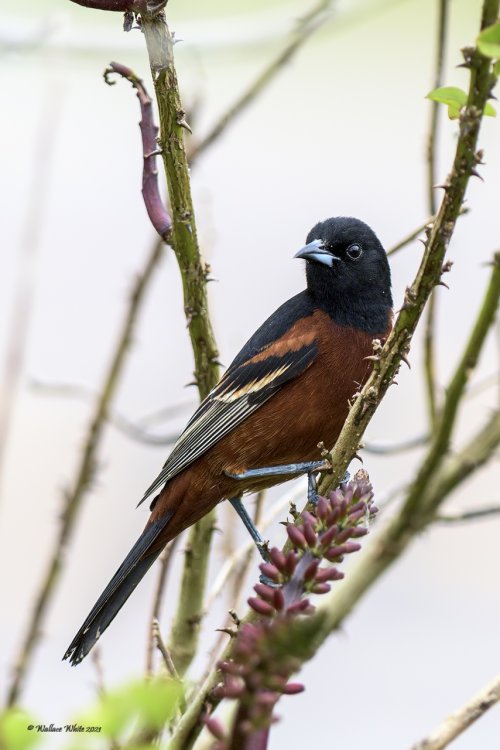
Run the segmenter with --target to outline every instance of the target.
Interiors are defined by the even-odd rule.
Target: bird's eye
[[[363,251],[360,245],[356,244],[353,244],[348,247],[346,252],[348,257],[352,260],[357,261],[355,260],[359,260],[362,255]]]

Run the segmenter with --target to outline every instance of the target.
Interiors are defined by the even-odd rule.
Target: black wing
[[[303,293],[288,301],[271,316],[252,337],[235,359],[221,380],[202,402],[182,433],[158,476],[145,493],[139,504],[159,489],[169,480],[183,470],[246,419],[269,399],[280,387],[306,370],[314,360],[318,351],[314,341],[301,344],[300,340],[290,339],[295,345],[282,354],[273,355],[273,346],[291,327],[299,318],[313,313],[308,299]],[[267,357],[255,356],[268,352]]]

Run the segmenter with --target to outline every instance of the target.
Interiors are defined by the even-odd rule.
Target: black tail
[[[99,598],[66,652],[63,659],[70,659],[70,663],[74,666],[80,663],[93,647],[99,638],[113,620],[132,592],[162,551],[161,545],[152,552],[149,550],[170,519],[171,513],[156,521],[146,528],[117,571]]]

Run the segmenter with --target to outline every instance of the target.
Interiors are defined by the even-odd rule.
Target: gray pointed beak
[[[324,242],[320,239],[315,239],[298,251],[294,256],[294,258],[300,258],[323,264],[329,267],[333,267],[334,261],[340,260],[340,259],[324,248]]]

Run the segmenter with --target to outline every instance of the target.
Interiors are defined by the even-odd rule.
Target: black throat
[[[312,300],[314,307],[322,310],[327,313],[336,324],[361,330],[371,335],[381,335],[386,332],[390,322],[390,313],[392,306],[392,297],[377,289],[375,293],[373,289],[364,294],[354,295],[337,290],[324,288],[320,293],[308,287],[307,293]]]

